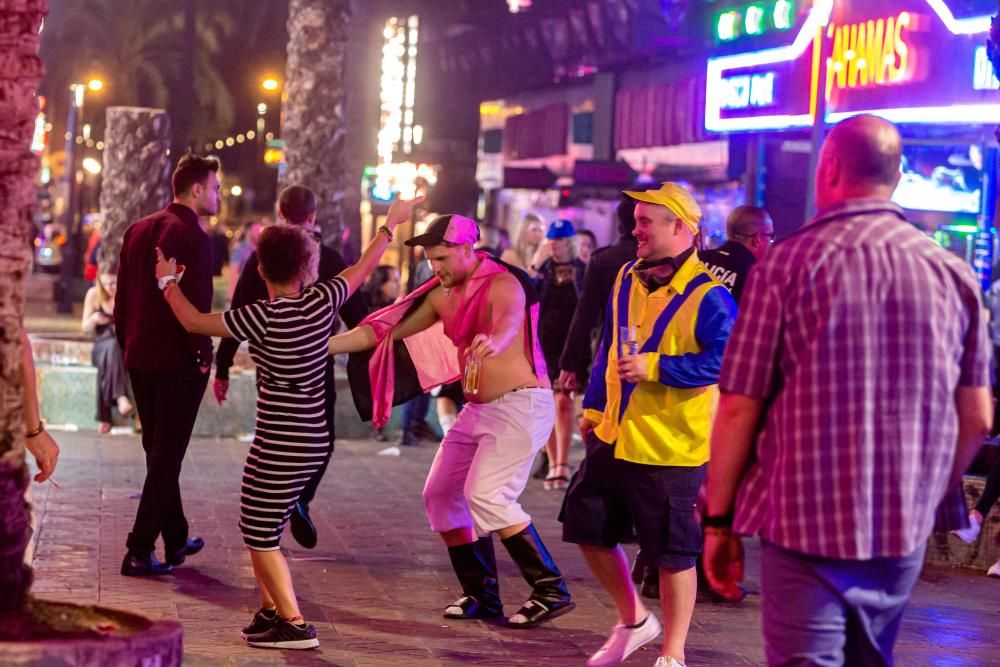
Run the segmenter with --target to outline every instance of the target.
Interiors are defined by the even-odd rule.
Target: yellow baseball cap
[[[638,201],[663,206],[673,213],[690,229],[693,234],[697,234],[699,230],[699,222],[702,216],[701,208],[690,192],[682,186],[673,182],[664,182],[658,190],[636,191],[624,191],[624,194]]]

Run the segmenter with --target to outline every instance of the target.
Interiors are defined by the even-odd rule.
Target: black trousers
[[[193,367],[187,369],[165,372],[150,372],[129,370],[137,410],[143,426],[142,445],[145,452],[147,473],[133,528],[127,539],[126,546],[136,556],[144,557],[154,550],[157,537],[162,535],[165,549],[170,552],[184,545],[188,537],[188,525],[184,514],[179,485],[179,475],[201,401],[207,385],[208,375]]]
[[[993,506],[1000,497],[1000,458],[997,459],[987,477],[983,493],[978,502],[975,509],[985,518],[989,513]]]

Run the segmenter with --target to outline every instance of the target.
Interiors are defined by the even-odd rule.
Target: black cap
[[[425,232],[406,241],[407,246],[418,246],[431,247],[445,243],[457,245],[467,244],[474,245],[479,239],[479,230],[475,221],[463,216],[455,214],[450,214],[437,217],[429,224]]]

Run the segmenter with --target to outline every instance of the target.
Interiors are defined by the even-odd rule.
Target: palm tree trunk
[[[104,164],[100,205],[104,220],[100,249],[100,261],[117,261],[125,231],[134,222],[164,207],[171,199],[170,175],[171,163],[167,154],[171,141],[171,127],[169,115],[161,109],[127,107],[110,107],[107,111],[105,137]]]
[[[184,48],[180,49],[179,60],[180,67],[176,94],[180,94],[187,102],[173,107],[174,133],[171,153],[178,159],[190,150],[193,144],[193,132],[194,116],[196,104],[192,103],[197,98],[195,86],[195,72],[196,52],[200,47],[196,28],[197,14],[197,0],[183,0],[183,27],[180,37]]]
[[[22,562],[29,539],[28,507],[23,495],[28,483],[24,459],[25,431],[21,386],[22,352],[20,340],[24,307],[23,285],[31,263],[30,244],[34,198],[33,180],[38,170],[38,159],[29,149],[38,107],[35,94],[44,69],[37,55],[39,28],[47,10],[47,0],[29,0],[18,2],[0,2],[0,41],[5,45],[0,65],[0,88],[5,92],[0,98],[0,612],[21,605],[30,586],[31,572]]]
[[[285,144],[286,165],[281,184],[299,184],[309,186],[317,194],[318,212],[317,217],[325,243],[337,245],[343,228],[343,198],[349,180],[345,164],[345,63],[347,55],[347,30],[351,12],[349,0],[290,0],[288,27],[289,37],[284,107],[285,117],[281,131]]]

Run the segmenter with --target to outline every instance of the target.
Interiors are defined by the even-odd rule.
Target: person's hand
[[[106,314],[105,312],[98,310],[92,315],[97,325],[107,325],[112,323],[113,318]]]
[[[392,232],[395,227],[410,220],[413,208],[424,201],[425,196],[418,196],[409,200],[401,200],[397,197],[391,204],[384,223]]]
[[[55,470],[60,449],[47,431],[43,430],[42,432],[35,436],[26,440],[26,449],[33,455],[40,470],[40,472],[35,475],[34,480],[39,483],[48,479]]]
[[[225,380],[216,378],[213,383],[213,392],[219,406],[221,406],[226,400],[229,386],[229,380]]]
[[[184,265],[178,265],[175,258],[166,259],[160,247],[156,247],[155,250],[157,260],[155,268],[155,274],[158,281],[163,278],[173,276],[179,282],[184,272]]]
[[[500,351],[498,344],[488,334],[477,334],[473,339],[466,351],[467,356],[481,359],[497,355]]]
[[[744,552],[741,538],[726,528],[707,527],[705,530],[703,564],[708,583],[714,592],[729,602],[737,602],[743,599],[745,592],[738,584],[744,579]]]
[[[577,374],[571,371],[561,370],[558,380],[559,385],[565,392],[575,392],[577,388]]]
[[[619,377],[625,381],[635,383],[645,381],[648,376],[648,359],[646,354],[638,354],[621,357],[618,361],[618,367]]]
[[[552,245],[551,240],[546,239],[539,245],[534,254],[531,261],[531,266],[537,269],[540,268],[543,263],[552,256]]]
[[[580,418],[578,426],[581,434],[581,437],[585,442],[587,437],[596,427],[599,424],[585,416]]]

